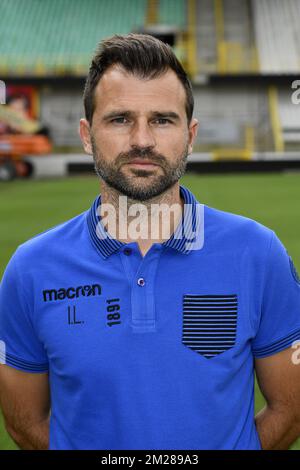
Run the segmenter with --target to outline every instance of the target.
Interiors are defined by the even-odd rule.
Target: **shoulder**
[[[44,259],[59,251],[62,251],[73,245],[78,239],[86,222],[86,216],[88,211],[86,211],[66,221],[48,229],[47,230],[36,235],[18,246],[13,256],[17,264],[18,263],[25,263],[29,266],[32,262]]]
[[[266,250],[270,245],[275,232],[272,229],[253,219],[245,216],[221,210],[207,206],[205,206],[205,229],[206,241],[210,239],[212,243],[223,244],[224,247],[228,246],[238,248],[251,248],[256,251],[257,249],[262,250]]]

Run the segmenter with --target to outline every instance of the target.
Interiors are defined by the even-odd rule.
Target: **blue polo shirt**
[[[135,242],[125,244],[111,238],[105,230],[98,215],[101,196],[97,197],[88,211],[35,237],[18,247],[6,269],[0,289],[0,337],[1,361],[14,368],[31,373],[49,372],[52,406],[50,425],[50,449],[261,449],[254,421],[254,359],[276,354],[300,339],[300,285],[294,266],[284,247],[273,231],[248,218],[221,211],[199,203],[187,188],[180,186],[180,192],[187,208],[177,229],[167,242],[154,244],[143,258]]]

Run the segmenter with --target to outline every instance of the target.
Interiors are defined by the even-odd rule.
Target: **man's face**
[[[149,80],[141,79],[127,72],[119,66],[112,66],[103,75],[95,90],[95,109],[91,128],[83,118],[80,124],[81,137],[86,151],[93,154],[97,174],[110,186],[114,188],[124,195],[136,200],[143,201],[159,195],[175,184],[185,172],[187,156],[192,150],[192,143],[196,135],[197,121],[193,120],[188,127],[185,105],[186,96],[183,86],[173,71],[169,70],[160,77]]]

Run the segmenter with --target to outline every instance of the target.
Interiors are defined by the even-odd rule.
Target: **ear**
[[[93,154],[92,150],[91,139],[90,130],[90,126],[87,120],[82,118],[81,120],[80,118],[79,132],[82,144],[84,149],[86,153],[91,155]]]
[[[190,123],[189,126],[188,133],[189,131],[189,139],[188,152],[189,156],[192,152],[193,150],[193,145],[197,135],[198,127],[199,124],[197,119],[193,118]]]

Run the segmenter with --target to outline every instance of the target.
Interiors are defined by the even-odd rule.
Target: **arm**
[[[255,368],[259,387],[266,401],[266,406],[256,415],[255,420],[257,429],[263,450],[279,450],[288,449],[292,444],[300,435],[300,364],[293,363],[292,356],[295,352],[291,347],[273,355],[255,360]]]
[[[0,365],[0,403],[3,413],[5,422],[6,430],[21,449],[34,450],[46,450],[49,446],[49,427],[50,399],[48,377],[48,373],[29,373],[20,371],[5,365]]]

